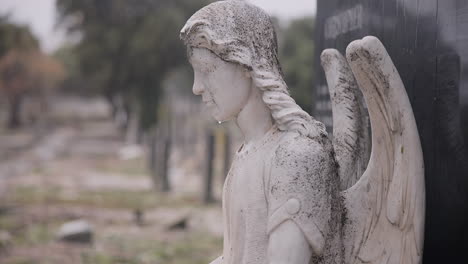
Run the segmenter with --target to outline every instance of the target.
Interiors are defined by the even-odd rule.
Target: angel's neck
[[[252,86],[251,93],[249,97],[248,101],[236,118],[236,122],[242,133],[244,137],[245,143],[247,143],[261,139],[270,129],[273,125],[273,121],[272,119],[270,110],[262,100],[262,95],[260,91],[256,86]]]

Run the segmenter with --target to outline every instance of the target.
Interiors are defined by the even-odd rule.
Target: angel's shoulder
[[[278,143],[277,147],[274,154],[274,159],[273,163],[277,165],[290,165],[292,164],[297,165],[301,164],[302,166],[306,165],[310,168],[314,166],[331,166],[334,160],[333,148],[329,139],[325,137],[323,138],[312,138],[292,132],[285,132],[285,134]]]

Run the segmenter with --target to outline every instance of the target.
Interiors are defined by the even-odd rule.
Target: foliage
[[[14,24],[9,22],[8,17],[0,16],[0,91],[9,101],[10,107],[9,128],[20,126],[19,115],[22,97],[27,93],[41,93],[46,89],[53,88],[64,76],[64,72],[62,66],[57,61],[41,52],[37,40],[30,31],[28,27]]]
[[[0,89],[7,97],[11,98],[19,95],[25,92],[30,85],[31,87],[32,83],[30,77],[32,77],[32,72],[31,65],[28,63],[32,60],[30,55],[20,52],[16,50],[12,50],[1,57],[0,62]]]
[[[161,97],[162,83],[167,73],[185,61],[185,50],[178,36],[181,28],[189,16],[209,1],[203,0],[163,0],[159,1],[145,0],[136,1],[116,0],[90,0],[84,1],[58,0],[57,5],[60,15],[60,22],[67,27],[70,33],[81,35],[81,40],[75,50],[79,58],[81,72],[87,79],[92,90],[105,95],[110,100],[117,95],[123,96],[131,111],[139,111],[142,128],[148,128],[156,122],[156,109]],[[133,106],[134,101],[137,106]]]
[[[7,52],[14,48],[15,49],[23,51],[30,51],[39,49],[39,44],[37,40],[33,35],[27,26],[22,26],[9,22],[9,17],[6,15],[0,15],[0,58],[4,56]]]
[[[30,84],[30,80],[28,78],[32,73],[31,65],[29,63],[32,59],[32,53],[35,53],[39,48],[37,39],[33,35],[27,27],[14,24],[9,21],[7,16],[0,16],[0,90],[9,97],[22,93]]]
[[[56,60],[61,62],[63,66],[66,73],[66,76],[60,86],[60,90],[64,92],[77,93],[81,95],[93,95],[93,91],[89,89],[84,89],[84,87],[88,87],[86,80],[83,75],[81,71],[79,63],[79,59],[75,51],[75,45],[69,44],[65,44],[54,52],[53,56]]]
[[[313,68],[314,54],[314,17],[306,17],[292,21],[286,28],[280,31],[282,36],[280,43],[280,60],[282,64],[285,77],[285,80],[289,87],[293,97],[302,108],[309,113],[312,112],[314,101],[312,90],[312,86],[314,82],[314,72]]]
[[[37,50],[36,51],[26,52],[13,48],[0,58],[0,91],[10,98],[21,95],[27,92],[41,92],[40,90],[53,88],[55,84],[64,78],[64,71],[61,64],[51,57],[44,54]]]

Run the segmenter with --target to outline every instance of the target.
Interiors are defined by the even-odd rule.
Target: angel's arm
[[[308,264],[312,254],[311,249],[303,233],[297,225],[292,220],[288,220],[277,227],[270,235],[269,239],[268,252],[269,264]]]
[[[281,143],[276,151],[276,155],[271,164],[271,171],[267,172],[266,193],[268,204],[268,222],[267,229],[269,236],[268,255],[270,264],[281,264],[285,263],[302,264],[307,264],[312,255],[321,255],[323,252],[329,224],[331,205],[331,195],[332,190],[330,178],[334,175],[331,170],[333,163],[331,161],[332,155],[323,144],[309,138],[301,136],[290,136]]]

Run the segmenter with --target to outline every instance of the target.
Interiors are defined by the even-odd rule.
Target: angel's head
[[[213,109],[215,118],[219,121],[228,120],[236,116],[248,99],[250,89],[260,89],[264,104],[270,109],[272,118],[280,130],[291,131],[296,131],[304,135],[318,135],[326,132],[320,122],[315,122],[310,116],[300,108],[290,96],[282,72],[278,57],[278,50],[276,34],[273,24],[269,16],[260,8],[241,0],[215,2],[201,9],[191,17],[181,31],[180,35],[188,50],[188,57],[195,71],[194,94],[201,95],[206,104]],[[216,84],[222,84],[218,88]]]

